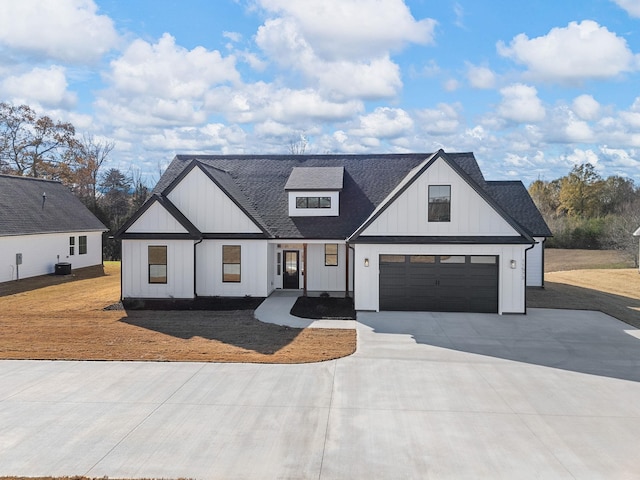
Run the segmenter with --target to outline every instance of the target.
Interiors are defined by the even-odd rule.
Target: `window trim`
[[[324,262],[325,266],[337,267],[339,264],[339,247],[337,243],[324,244]],[[335,253],[328,253],[326,248],[331,246],[335,246]],[[334,262],[331,262],[327,259],[332,257],[336,257],[335,258]]]
[[[167,245],[148,245],[147,251],[148,257],[147,256],[148,264],[148,284],[168,284],[168,250]],[[164,249],[164,263],[151,263],[152,261],[151,249]],[[164,266],[164,277],[156,275],[152,278],[152,267],[156,267],[159,266]],[[154,280],[159,279],[161,280]]]
[[[78,237],[78,251],[79,255],[83,255],[87,254],[88,249],[87,242],[87,237],[86,235],[82,235]]]
[[[241,283],[242,279],[241,271],[242,271],[242,245],[222,245],[222,283]],[[228,248],[238,248],[238,262],[225,262],[225,250]],[[238,265],[238,273],[225,273],[225,265]],[[225,279],[225,275],[237,275],[237,279]]]
[[[451,185],[442,185],[428,185],[428,209],[427,214],[428,218],[428,222],[441,223],[451,222]],[[448,202],[438,202],[432,201],[432,198],[436,199],[435,195],[432,196],[432,187],[436,187],[440,188],[443,187],[448,187]],[[432,205],[442,205],[446,203],[447,207],[446,217],[441,214],[436,217],[436,212],[432,212]],[[441,198],[443,197],[436,197]]]
[[[74,256],[75,254],[75,236],[70,236],[69,239],[69,254],[70,256]]]

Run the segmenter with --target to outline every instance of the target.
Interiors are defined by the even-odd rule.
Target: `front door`
[[[299,251],[284,251],[284,256],[283,289],[299,289]]]

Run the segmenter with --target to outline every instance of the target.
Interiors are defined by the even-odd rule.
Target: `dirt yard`
[[[545,289],[530,288],[527,292],[527,306],[531,308],[553,308],[601,311],[640,329],[640,274],[637,268],[631,268],[627,260],[615,251],[570,250],[548,249],[545,253]]]
[[[298,329],[263,323],[255,319],[252,310],[220,311],[129,311],[104,309],[117,303],[120,295],[120,275],[118,263],[106,262],[104,271],[79,271],[75,277],[44,276],[0,285],[0,330],[2,334],[0,345],[0,359],[123,360],[237,362],[268,363],[300,363],[322,361],[345,356],[355,352],[356,334],[354,330],[323,329]]]

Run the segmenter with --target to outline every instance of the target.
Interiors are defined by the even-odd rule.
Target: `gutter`
[[[201,238],[196,242],[194,243],[193,260],[194,271],[193,274],[193,287],[194,299],[197,298],[197,284],[196,286],[197,278],[197,272],[196,253],[196,249],[197,245],[203,242],[203,238]]]
[[[525,252],[524,264],[525,266],[524,274],[525,286],[524,299],[525,303],[524,308],[524,313],[526,316],[527,312],[527,252],[532,249],[534,248],[536,243],[532,243],[530,247],[526,248],[524,252]]]

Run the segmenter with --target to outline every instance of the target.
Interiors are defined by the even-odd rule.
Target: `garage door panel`
[[[478,257],[466,256],[427,256],[394,255],[391,263],[384,262],[380,257],[380,309],[385,310],[472,312],[497,312],[498,288],[498,267],[497,257],[487,256]]]

